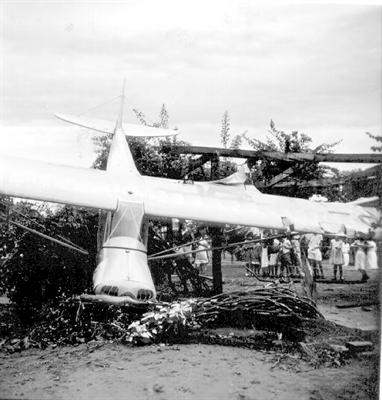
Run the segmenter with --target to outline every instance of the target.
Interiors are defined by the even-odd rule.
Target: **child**
[[[339,235],[336,235],[334,239],[331,240],[331,249],[330,262],[333,266],[333,270],[334,276],[333,280],[337,282],[337,269],[338,269],[340,277],[340,281],[343,281],[343,272],[342,267],[344,263],[344,258],[342,250],[343,243]]]
[[[252,249],[252,261],[251,261],[253,269],[254,269],[254,274],[258,276],[260,275],[261,265],[262,249],[262,245],[259,243],[255,243]]]
[[[280,244],[279,240],[275,238],[274,240],[273,238],[272,244],[269,248],[269,254],[270,252],[269,259],[269,272],[271,277],[277,277],[278,267],[277,263],[278,259],[278,255],[280,248]]]

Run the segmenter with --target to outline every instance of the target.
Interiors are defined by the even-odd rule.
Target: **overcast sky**
[[[56,119],[54,113],[80,114],[120,95],[123,81],[126,77],[125,93],[127,98],[124,117],[125,122],[139,123],[131,110],[135,106],[154,122],[159,121],[159,111],[164,103],[170,115],[170,127],[177,126],[181,132],[178,138],[202,146],[220,146],[221,119],[225,111],[229,112],[231,137],[246,131],[249,137],[266,140],[271,119],[275,122],[276,128],[285,132],[298,131],[313,138],[313,146],[343,140],[336,148],[336,153],[372,153],[370,147],[378,143],[365,134],[381,135],[381,6],[376,3],[367,5],[347,4],[277,4],[261,5],[252,1],[157,1],[95,2],[33,2],[1,2],[1,148],[4,153],[75,165],[90,166],[95,156],[89,133]],[[119,101],[114,101],[88,114],[102,119],[116,119]],[[346,169],[355,168],[348,164]]]

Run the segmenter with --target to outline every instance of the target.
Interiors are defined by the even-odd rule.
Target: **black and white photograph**
[[[236,0],[14,1],[0,0],[0,87],[0,399],[291,400],[376,400],[380,398],[380,323],[382,230],[382,1],[294,2]]]

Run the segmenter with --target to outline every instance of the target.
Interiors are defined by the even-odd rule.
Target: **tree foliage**
[[[253,181],[268,183],[271,179],[287,170],[291,167],[294,167],[294,172],[282,182],[295,181],[301,182],[316,180],[331,177],[340,177],[339,170],[326,166],[320,165],[318,161],[305,160],[299,162],[297,166],[289,161],[275,158],[262,157],[261,159],[253,161],[251,165]],[[256,151],[281,152],[286,154],[291,153],[306,153],[310,154],[333,153],[334,149],[340,142],[335,142],[330,144],[324,143],[316,147],[312,148],[312,139],[307,134],[294,131],[288,134],[283,131],[277,130],[275,124],[271,119],[269,132],[272,137],[267,137],[265,142],[255,139],[248,138],[247,133],[243,134],[243,139]],[[300,189],[298,185],[280,189],[274,187],[263,190],[268,193],[281,194],[285,196],[308,198],[317,191],[317,188],[308,188]],[[331,198],[338,195],[330,194],[327,189],[320,194],[327,195]]]
[[[371,138],[374,139],[379,142],[382,142],[382,136],[375,136],[373,135],[368,132],[365,133]],[[376,152],[381,152],[382,150],[382,146],[372,146],[371,149]]]
[[[346,182],[343,188],[344,197],[346,198],[346,201],[353,201],[361,197],[372,197],[377,196],[381,198],[381,170],[379,165],[379,171],[373,166],[371,173],[366,173],[360,169],[355,169],[351,171],[347,171],[343,172],[343,176],[346,178]],[[369,137],[379,142],[382,142],[382,136],[374,136],[367,132],[366,133]],[[382,151],[382,146],[372,146],[371,149],[376,152],[378,151]]]
[[[221,139],[221,143],[222,143],[224,148],[227,148],[228,143],[230,136],[229,132],[230,128],[230,119],[229,114],[227,109],[223,115],[222,120]]]
[[[184,141],[180,141],[174,136],[170,136],[162,138],[145,138],[131,137],[127,139],[129,145],[137,168],[142,175],[164,177],[174,179],[182,179],[182,169],[187,165],[187,156],[181,155],[177,148],[179,146],[190,145]],[[112,139],[112,134],[107,134],[93,139],[93,143],[95,144],[97,157],[93,164],[93,168],[105,170],[108,156]],[[163,104],[159,114],[159,121],[155,123],[149,122],[145,115],[137,109],[133,110],[137,118],[142,124],[146,126],[164,129],[169,129],[169,114],[164,104]]]
[[[9,219],[16,222],[62,241],[69,241],[82,248],[87,250],[89,254],[85,255],[52,242],[33,233],[7,222],[2,223],[0,227],[0,234],[2,241],[0,275],[0,280],[2,288],[13,303],[25,322],[33,322],[34,318],[43,305],[49,304],[54,305],[62,298],[75,294],[80,294],[91,289],[91,279],[96,257],[96,240],[98,220],[98,213],[87,209],[62,206],[56,211],[52,211],[45,203],[38,205],[27,202],[13,204],[9,210],[3,209]]]

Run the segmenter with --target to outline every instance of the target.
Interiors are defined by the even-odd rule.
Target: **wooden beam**
[[[352,173],[348,176],[344,177],[340,179],[334,178],[327,178],[318,180],[304,181],[293,180],[288,182],[279,182],[272,187],[278,188],[289,187],[297,185],[299,187],[327,187],[343,185],[352,180],[358,178],[365,177],[369,179],[373,179],[377,182],[378,175],[382,172],[382,165],[378,165],[367,169],[363,171],[359,171]],[[267,187],[267,184],[261,181],[254,184],[258,188],[262,188]]]
[[[274,177],[268,182],[266,182],[264,183],[264,187],[271,187],[284,180],[290,177],[291,174],[295,172],[296,168],[295,167],[291,167]]]
[[[337,186],[342,185],[346,183],[345,179],[340,180],[328,178],[326,179],[307,181],[300,181],[294,180],[287,182],[283,182],[273,185],[273,187],[278,188],[282,188],[294,186],[301,187],[326,187]],[[267,187],[266,183],[259,181],[261,182],[256,182],[255,185],[258,188],[262,188]]]
[[[362,154],[331,153],[331,154],[299,153],[288,153],[264,151],[229,149],[213,147],[189,146],[178,146],[177,149],[182,154],[217,154],[220,156],[235,158],[256,158],[258,159],[264,157],[273,158],[292,162],[301,161],[335,162],[349,163],[382,163],[382,153]]]
[[[344,179],[349,180],[350,180],[353,178],[357,178],[366,177],[370,179],[377,178],[382,169],[381,166],[382,165],[378,165],[370,168],[366,169],[362,171],[353,172],[348,176]]]
[[[361,163],[382,163],[382,154],[337,154],[333,153],[327,154],[301,153],[292,153],[270,152],[264,152],[264,155],[268,158],[274,158],[286,161],[309,161],[328,162]]]
[[[200,157],[194,160],[190,160],[187,166],[183,168],[182,175],[183,177],[187,175],[196,169],[200,167],[211,160],[211,158],[210,154],[202,154]]]

